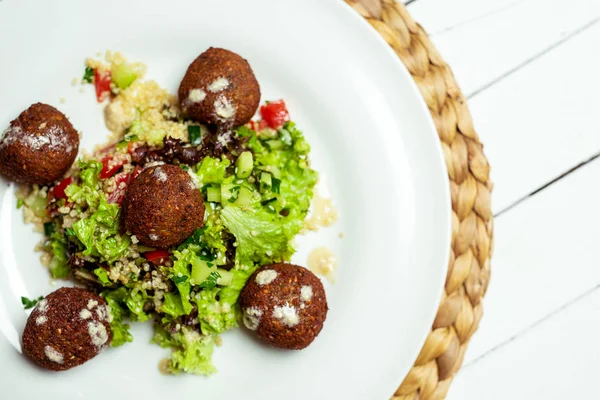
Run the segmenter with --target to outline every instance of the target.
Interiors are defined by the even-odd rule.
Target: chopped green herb
[[[272,182],[271,191],[278,194],[280,193],[280,188],[281,180],[276,178],[272,178]]]
[[[39,298],[31,300],[26,297],[21,296],[21,301],[24,307],[24,309],[30,309],[34,307],[38,302],[44,299],[44,296],[40,296]]]
[[[200,145],[202,141],[201,132],[200,126],[191,125],[189,126],[188,127],[188,132],[190,144],[194,146]]]
[[[277,197],[275,197],[265,200],[261,201],[261,205],[265,206],[277,200]]]
[[[55,224],[52,222],[47,222],[43,224],[45,237],[46,236],[49,237],[54,233],[55,228]]]
[[[83,82],[86,83],[93,83],[94,71],[95,70],[90,67],[86,67],[85,70],[85,72],[83,78]]]
[[[218,280],[221,276],[218,272],[214,271],[215,272],[211,272],[207,279],[198,286],[201,288],[206,289],[210,289],[214,288],[217,284]]]
[[[22,199],[18,199],[17,204],[17,209],[23,208],[22,207],[24,204],[24,200]]]
[[[172,279],[174,283],[179,284],[186,282],[188,280],[188,276],[184,275],[180,277],[178,276],[174,276]]]

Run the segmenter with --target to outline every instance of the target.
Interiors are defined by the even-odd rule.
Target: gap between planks
[[[514,341],[519,337],[534,329],[555,316],[563,312],[587,298],[594,293],[600,288],[600,284],[597,285],[580,295],[574,298],[533,323],[510,337],[504,341],[499,343],[474,359],[461,367],[461,370],[465,370],[470,367],[476,364],[483,359],[498,350]]]
[[[532,56],[494,79],[484,84],[480,87],[476,89],[471,93],[466,95],[469,100],[473,98],[485,90],[486,90],[523,68],[549,53],[563,44],[566,43],[595,25],[600,21],[600,17],[597,17],[578,29],[570,33],[551,45]]]
[[[437,31],[430,33],[429,36],[432,37],[443,34],[458,28],[502,12],[515,7],[528,0],[518,0],[513,2],[497,8],[475,16],[462,21],[457,22],[454,24]]]
[[[600,151],[591,157],[566,171],[550,181],[539,187],[533,191],[517,200],[508,206],[498,212],[494,216],[494,218],[497,218],[506,212],[512,209],[524,201],[532,197],[546,189],[553,184],[563,179],[579,169],[583,167],[592,162],[600,157]]]

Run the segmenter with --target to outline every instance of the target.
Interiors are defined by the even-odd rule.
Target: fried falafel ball
[[[182,242],[203,226],[205,206],[200,192],[190,176],[178,166],[165,164],[148,168],[141,172],[128,187],[122,204],[123,216],[126,229],[137,237],[140,242],[147,246],[165,249]]]
[[[296,265],[284,263],[279,263],[261,267],[251,276],[240,294],[239,302],[242,312],[244,325],[262,339],[274,347],[297,350],[305,348],[313,342],[320,332],[326,318],[328,309],[325,291],[319,278],[307,269]]]
[[[225,49],[211,47],[194,60],[190,65],[180,85],[178,92],[180,105],[183,111],[191,118],[201,123],[218,125],[239,126],[248,122],[256,112],[261,97],[260,88],[255,76],[248,62],[237,54]]]
[[[110,310],[103,298],[87,290],[78,288],[61,288],[50,294],[38,303],[28,318],[24,331],[22,341],[24,354],[45,369],[56,371],[63,371],[82,364],[93,358],[109,345],[112,339],[110,324],[111,317]]]
[[[0,139],[0,173],[10,180],[18,183],[46,185],[58,180],[69,170],[77,155],[79,146],[79,135],[65,115],[50,105],[37,103],[31,106],[12,121]]]

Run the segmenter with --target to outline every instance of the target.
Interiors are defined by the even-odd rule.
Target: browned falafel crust
[[[305,348],[313,342],[320,332],[322,328],[327,315],[328,309],[325,291],[319,278],[310,271],[300,266],[286,263],[280,263],[263,266],[253,273],[240,295],[239,302],[243,315],[246,316],[248,312],[255,317],[260,313],[256,325],[249,327],[258,336],[274,347],[297,350]],[[291,326],[275,316],[275,308],[284,306],[293,307],[298,316],[298,324]],[[274,270],[277,274],[274,279],[267,283],[261,285],[261,280],[257,278],[262,271]],[[310,287],[311,296],[309,300],[303,299],[302,292],[302,287]],[[249,324],[244,320],[247,328]]]
[[[112,339],[112,333],[110,329],[110,312],[103,298],[87,290],[78,288],[61,288],[49,295],[39,303],[30,315],[24,330],[22,341],[24,354],[44,368],[55,371],[63,371],[82,364],[96,356],[99,352],[109,345]]]
[[[20,183],[46,185],[58,180],[69,170],[77,155],[79,146],[79,135],[65,115],[50,105],[40,103],[36,103],[21,113],[10,125],[0,140],[0,173],[10,180]]]
[[[128,187],[122,206],[124,222],[127,230],[136,236],[141,243],[148,246],[165,249],[171,246],[179,244],[192,235],[195,230],[203,227],[205,206],[200,192],[196,187],[190,176],[178,166],[165,164],[145,169]]]
[[[211,47],[199,56],[190,64],[178,90],[179,101],[182,109],[189,117],[201,123],[209,124],[238,126],[247,123],[255,114],[259,104],[261,95],[259,84],[248,62],[237,54],[225,49]],[[220,98],[224,98],[235,110],[235,114],[229,119],[218,115],[215,110],[215,104]],[[228,83],[227,87],[216,92],[209,90],[209,86],[219,78],[225,78]],[[205,96],[202,101],[190,101],[190,93],[195,89],[200,89]]]

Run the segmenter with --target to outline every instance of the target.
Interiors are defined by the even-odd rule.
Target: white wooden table
[[[439,51],[452,68],[469,102],[474,121],[492,168],[492,179],[495,184],[492,201],[495,215],[495,248],[492,260],[492,278],[484,304],[484,315],[478,332],[472,340],[461,369],[448,393],[449,400],[528,399],[597,399],[600,367],[600,206],[600,158],[600,113],[600,36],[600,0],[415,0],[407,2],[410,13],[430,34]]]

